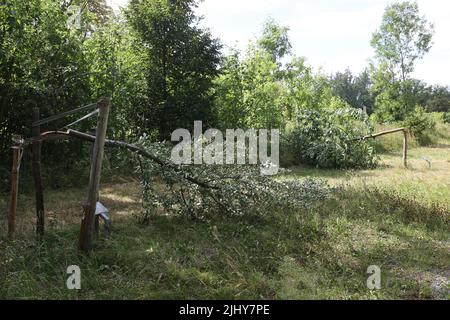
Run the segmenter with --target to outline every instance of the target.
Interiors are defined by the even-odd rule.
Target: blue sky
[[[306,57],[308,63],[317,69],[321,68],[326,73],[344,70],[348,67],[355,72],[363,70],[368,64],[368,59],[373,58],[373,50],[370,45],[371,33],[377,29],[380,24],[384,9],[393,0],[204,0],[198,9],[198,14],[204,16],[202,25],[209,28],[214,36],[219,37],[225,45],[245,49],[249,40],[255,37],[260,33],[262,24],[270,17],[274,19],[279,23],[290,28],[290,38],[293,45],[293,54]],[[435,24],[435,34],[433,47],[423,60],[417,62],[416,70],[414,76],[425,81],[430,84],[438,84],[450,85],[450,1],[444,0],[418,0],[420,10],[429,20]],[[107,0],[115,8],[126,4],[128,0]]]

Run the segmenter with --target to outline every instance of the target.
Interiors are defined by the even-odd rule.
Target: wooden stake
[[[17,206],[18,196],[19,174],[20,161],[21,149],[19,146],[13,146],[12,148],[13,152],[13,156],[11,176],[11,190],[10,209],[8,217],[8,237],[11,241],[14,237],[15,231],[15,225]]]
[[[104,148],[109,111],[110,107],[110,103],[109,99],[103,98],[98,103],[99,115],[92,159],[88,195],[86,204],[84,207],[84,217],[81,225],[79,241],[79,248],[86,253],[92,250],[92,245],[95,220],[95,212],[98,192],[99,188]]]
[[[34,126],[32,129],[33,137],[38,139],[32,143],[32,168],[35,186],[36,210],[37,221],[36,224],[36,232],[38,239],[44,235],[45,225],[45,219],[44,202],[42,181],[41,170],[41,142],[38,140],[40,136],[40,126]],[[39,108],[34,108],[33,113],[33,122],[39,121],[40,115]]]
[[[100,237],[99,236],[99,226],[100,228],[99,219],[99,215],[95,215],[95,214],[96,209],[94,212],[95,217],[94,220],[94,233],[96,238]],[[97,193],[96,202],[100,201],[99,200],[99,193]]]
[[[407,162],[408,144],[408,132],[405,128],[405,130],[403,130],[403,136],[404,134],[403,141],[403,164],[406,169],[408,167]]]

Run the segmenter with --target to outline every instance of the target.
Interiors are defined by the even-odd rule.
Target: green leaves
[[[386,59],[400,69],[404,76],[412,71],[412,67],[415,60],[422,57],[430,48],[433,28],[424,17],[420,17],[417,3],[413,2],[401,2],[388,6],[386,9],[380,29],[373,34],[372,44],[379,58]]]
[[[131,1],[127,16],[131,24],[138,34],[146,49],[148,59],[146,69],[147,91],[147,99],[137,110],[136,124],[143,128],[144,132],[148,132],[152,129],[158,129],[160,139],[166,139],[174,129],[191,127],[194,120],[202,120],[209,123],[213,122],[212,113],[212,99],[211,92],[213,79],[217,76],[219,63],[221,59],[220,50],[221,46],[217,40],[212,38],[208,30],[204,30],[198,27],[199,18],[195,16],[193,9],[197,2],[193,0],[180,0],[176,1],[160,0],[144,0],[140,1]]]
[[[312,109],[333,107],[342,104],[339,99],[334,98],[328,80],[322,75],[314,75],[310,67],[306,65],[304,59],[294,56],[285,62],[281,61],[290,53],[290,45],[287,33],[287,28],[276,25],[273,21],[269,21],[264,27],[262,35],[255,44],[250,44],[245,55],[235,51],[226,58],[222,66],[221,73],[215,81],[215,110],[221,128],[279,128],[283,129],[288,125],[296,111],[305,108]]]
[[[135,107],[141,104],[146,93],[147,88],[145,71],[147,56],[137,34],[132,30],[128,24],[123,23],[123,17],[120,16],[111,20],[103,26],[98,28],[95,33],[84,42],[84,52],[89,63],[90,85],[93,101],[102,96],[110,96],[115,106],[111,111],[108,128],[110,137],[115,137],[119,139],[139,134],[139,130],[133,121],[136,113]]]
[[[368,71],[366,70],[362,72],[358,75],[354,76],[349,69],[348,69],[343,72],[337,72],[330,80],[333,91],[333,93],[354,108],[362,109],[366,108],[369,113],[372,113],[374,105],[374,97],[370,91],[371,81]]]
[[[83,104],[88,94],[87,77],[82,75],[86,63],[83,58],[80,39],[70,32],[67,26],[67,15],[59,6],[58,2],[47,0],[39,1],[35,0],[25,1],[11,0],[5,5],[0,6],[0,50],[1,54],[0,75],[0,104],[2,108],[0,115],[0,126],[6,129],[2,133],[0,149],[2,153],[8,147],[10,134],[15,133],[25,135],[30,133],[30,117],[32,105],[38,105],[41,109],[42,116],[60,111],[66,108]]]
[[[417,137],[420,143],[424,133],[426,130],[434,128],[436,124],[429,113],[428,115],[423,108],[417,105],[414,110],[407,116],[403,122],[404,127],[408,128],[411,133]]]
[[[274,62],[278,61],[287,55],[290,54],[292,46],[289,39],[288,34],[289,28],[278,26],[274,20],[270,19],[265,23],[262,36],[258,39],[257,43],[260,48],[264,51],[271,55]]]

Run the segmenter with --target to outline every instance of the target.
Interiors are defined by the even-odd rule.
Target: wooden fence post
[[[403,164],[406,169],[407,167],[407,162],[408,144],[408,132],[405,128],[403,131],[404,138],[403,136]]]
[[[45,217],[44,204],[43,191],[41,171],[41,143],[38,139],[40,136],[40,126],[33,126],[32,131],[34,138],[38,138],[32,144],[32,168],[35,186],[35,192],[36,218],[37,216],[36,225],[36,233],[38,238],[40,238],[44,235],[45,223]],[[33,108],[33,122],[39,121],[40,115],[39,108]]]
[[[91,168],[89,185],[87,201],[84,207],[84,217],[81,225],[79,241],[79,248],[86,253],[92,250],[92,245],[94,229],[96,204],[100,181],[102,161],[103,160],[104,148],[109,111],[110,107],[110,103],[109,99],[103,98],[98,102],[99,114],[93,153],[91,163]]]
[[[19,176],[19,172],[21,152],[21,148],[18,146],[12,146],[13,156],[12,162],[11,181],[11,190],[10,209],[8,217],[8,237],[10,240],[14,238],[15,230],[15,224],[17,207],[18,195]]]
[[[95,221],[94,228],[95,234],[98,239],[99,236],[100,220],[100,216],[98,215],[95,216]],[[99,201],[99,191],[97,194],[96,201]]]

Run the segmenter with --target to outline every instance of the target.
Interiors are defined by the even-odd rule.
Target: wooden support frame
[[[104,148],[106,137],[107,124],[108,120],[110,105],[110,100],[106,98],[102,98],[97,104],[99,110],[99,114],[96,135],[92,157],[90,177],[88,193],[86,204],[84,207],[84,215],[80,229],[79,244],[80,251],[89,252],[92,250],[92,246],[95,224],[95,212],[99,189],[102,163],[104,152]]]
[[[13,156],[11,175],[11,191],[10,208],[7,215],[8,225],[8,235],[9,239],[13,239],[15,234],[15,226],[18,196],[19,178],[19,171],[24,147],[31,145],[32,149],[32,165],[36,196],[36,232],[39,240],[43,235],[45,230],[45,217],[41,167],[41,150],[43,138],[46,134],[41,134],[40,125],[48,123],[82,111],[97,108],[97,110],[70,124],[69,127],[99,112],[96,137],[89,136],[94,143],[93,153],[91,159],[91,166],[88,199],[85,205],[83,206],[84,216],[81,227],[79,243],[79,248],[87,252],[92,249],[92,237],[94,229],[95,217],[95,211],[98,198],[98,194],[106,134],[109,111],[111,103],[108,98],[103,98],[98,102],[84,106],[46,118],[41,120],[39,108],[33,108],[32,137],[25,140],[19,136],[13,136],[13,144],[12,148]]]
[[[203,181],[183,172],[181,168],[170,161],[164,160],[149,152],[143,148],[136,145],[120,141],[105,139],[105,146],[109,147],[126,149],[136,153],[137,154],[151,160],[160,166],[169,168],[175,172],[180,174],[181,177],[191,182],[200,187],[207,189],[219,190],[219,187],[207,181]],[[72,138],[92,142],[96,142],[96,137],[89,134],[70,129],[66,131],[51,131],[42,133],[39,139],[43,141],[62,140]],[[236,180],[241,179],[242,175],[238,175],[229,178]],[[28,139],[24,142],[27,144],[31,143],[36,139]]]

